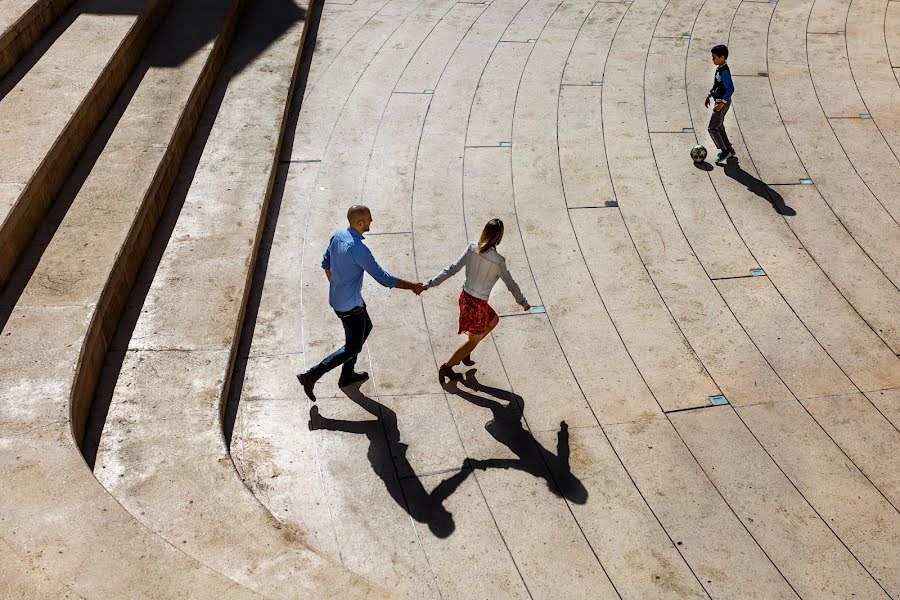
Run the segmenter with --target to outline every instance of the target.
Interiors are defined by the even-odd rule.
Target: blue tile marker
[[[499,146],[507,148],[512,146],[512,142],[506,141],[502,142],[500,142]]]
[[[619,206],[618,202],[614,200],[609,200],[604,203],[605,208],[606,207],[610,207],[610,208]]]
[[[694,133],[694,128],[692,127],[684,127],[682,130],[683,133]]]
[[[541,305],[537,305],[535,306],[531,306],[529,312],[532,314],[544,314],[546,313],[546,309]]]
[[[812,179],[800,179],[800,184],[805,185],[812,185],[813,183]]]
[[[860,113],[860,118],[863,119],[872,119],[872,118],[871,114],[867,113]]]
[[[424,91],[423,89],[423,94],[429,95],[433,95],[434,94],[434,90],[432,89],[425,89]]]
[[[710,396],[709,398],[713,406],[717,406],[728,405],[729,403],[726,397],[722,395],[718,395],[714,396]]]
[[[531,38],[526,41],[530,44],[535,44],[537,40],[538,39]]]
[[[691,35],[689,34],[684,34],[686,35],[682,35],[681,38],[683,40],[687,40],[691,39]]]
[[[766,274],[764,270],[762,269],[751,269],[750,274],[754,277],[765,276]]]
[[[599,81],[593,81],[592,83],[591,81],[591,86],[600,87],[604,86],[603,82]]]

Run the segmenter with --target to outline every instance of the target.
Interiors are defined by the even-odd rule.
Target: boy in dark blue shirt
[[[734,87],[729,67],[726,63],[728,55],[728,48],[724,45],[717,45],[711,49],[712,61],[717,67],[714,79],[714,83],[705,100],[705,106],[709,108],[710,100],[714,100],[714,107],[708,127],[709,134],[719,151],[715,160],[716,164],[723,164],[730,157],[735,156],[735,152],[726,134],[724,126],[724,118],[731,105],[731,99],[734,92]]]

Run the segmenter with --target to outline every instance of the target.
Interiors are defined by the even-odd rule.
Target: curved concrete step
[[[383,594],[365,581],[307,547],[303,532],[281,524],[254,498],[235,471],[224,441],[221,418],[261,230],[271,189],[300,51],[306,31],[308,5],[304,2],[269,0],[249,4],[227,63],[224,93],[166,250],[163,255],[127,351],[113,395],[95,465],[95,475],[127,510],[159,535],[199,561],[247,587],[270,597],[379,597]]]
[[[25,557],[17,552],[0,538],[0,586],[4,591],[4,597],[24,600],[34,598],[80,598],[70,588],[55,580],[43,572]]]
[[[88,323],[82,307],[28,308],[17,309],[0,338],[0,355],[4,356],[0,380],[0,478],[5,492],[0,496],[0,511],[4,516],[0,533],[4,541],[82,596],[89,598],[133,596],[144,597],[172,597],[187,593],[208,598],[225,597],[246,598],[254,596],[234,582],[204,566],[141,525],[108,494],[87,469],[72,436],[69,404],[74,366],[78,364]]]
[[[716,281],[716,285],[751,337],[792,391],[814,417],[895,507],[900,506],[900,464],[900,434],[873,404],[869,403],[780,298],[777,291],[767,278],[755,277]],[[857,435],[858,430],[866,431],[866,435]]]
[[[135,74],[134,91],[114,108],[112,133],[46,249],[4,327],[0,345],[0,438],[3,524],[0,534],[16,552],[27,554],[39,570],[48,572],[83,597],[254,597],[251,592],[197,562],[138,523],[99,484],[87,468],[77,446],[104,351],[186,147],[225,53],[237,16],[237,7],[210,0],[191,0],[175,8]],[[187,61],[170,67],[172,54],[196,39],[200,30],[214,32]]]
[[[10,272],[78,157],[133,69],[147,42],[167,10],[170,0],[83,0],[76,8],[80,14],[29,71],[0,102],[0,156],[6,157],[0,165],[0,284],[5,283]]]
[[[870,190],[853,166],[831,126],[824,103],[818,102],[801,111],[793,99],[799,97],[817,98],[817,91],[811,76],[811,66],[783,62],[798,53],[810,54],[810,64],[830,54],[820,46],[808,45],[806,32],[813,1],[792,1],[776,7],[769,35],[769,79],[779,106],[779,111],[799,155],[813,180],[816,193],[803,200],[796,219],[790,219],[799,237],[844,294],[895,352],[900,352],[900,293],[897,288],[900,281],[900,228]],[[840,89],[842,69],[832,69],[828,87]],[[857,119],[867,111],[862,107],[851,117]],[[893,171],[900,169],[900,164],[895,161]],[[809,240],[804,237],[804,231],[810,231]],[[819,240],[827,240],[826,244],[815,244]],[[808,214],[810,223],[803,222]]]
[[[74,0],[5,0],[0,6],[0,78],[4,75],[28,50],[41,35],[65,10]]]
[[[894,74],[891,58],[886,40],[886,24],[885,17],[889,3],[887,0],[863,0],[850,3],[846,13],[846,42],[851,71],[861,96],[879,129],[895,156],[900,156],[900,104],[897,100],[897,96],[900,91],[900,82]]]

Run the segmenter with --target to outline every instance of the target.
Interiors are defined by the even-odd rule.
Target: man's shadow
[[[466,468],[444,480],[430,492],[426,491],[406,456],[408,446],[401,442],[396,413],[382,404],[364,395],[355,385],[344,389],[349,398],[373,416],[373,420],[355,421],[328,418],[320,416],[318,406],[313,405],[310,411],[309,429],[336,431],[364,435],[369,439],[368,459],[374,472],[380,477],[392,499],[418,522],[426,524],[434,535],[440,538],[449,537],[455,529],[453,515],[443,507],[443,503],[461,485],[472,471]],[[411,473],[408,477],[404,476],[401,484],[398,473]]]
[[[520,470],[538,478],[545,479],[549,489],[556,495],[578,504],[586,504],[588,492],[580,480],[572,473],[569,460],[570,454],[568,425],[562,420],[557,437],[556,455],[544,448],[524,426],[522,421],[524,402],[521,396],[508,391],[481,384],[475,377],[475,369],[470,369],[462,383],[472,391],[467,391],[453,385],[446,385],[445,390],[473,404],[490,410],[493,417],[484,427],[493,437],[512,451],[518,457],[514,459],[501,459],[469,460],[468,464],[474,469],[504,468]]]
[[[785,203],[784,198],[776,191],[762,181],[751,175],[741,168],[737,157],[732,157],[727,159],[724,169],[725,175],[747,187],[747,189],[771,204],[778,214],[785,216],[796,216],[796,211]]]

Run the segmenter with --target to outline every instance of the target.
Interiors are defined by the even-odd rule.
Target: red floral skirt
[[[497,315],[493,308],[489,305],[487,301],[477,298],[463,291],[460,295],[459,300],[460,313],[459,322],[459,334],[475,335],[480,335],[484,333],[488,325]]]

